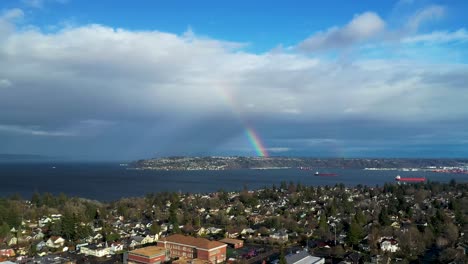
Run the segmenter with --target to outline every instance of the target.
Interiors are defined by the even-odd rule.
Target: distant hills
[[[313,169],[318,168],[354,168],[358,169],[371,168],[409,168],[448,167],[453,167],[466,166],[468,163],[468,159],[445,159],[399,158],[310,158],[288,157],[241,157],[237,156],[229,157],[173,157],[139,160],[129,164],[129,168],[141,169],[164,170],[215,170],[238,169],[257,169],[280,168],[296,168],[301,167]]]

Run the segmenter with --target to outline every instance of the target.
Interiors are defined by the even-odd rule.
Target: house
[[[400,227],[400,223],[396,221],[394,221],[391,225],[391,227],[396,228],[394,229],[399,229]]]
[[[208,228],[207,229],[207,233],[212,234],[217,234],[223,231],[222,230],[222,229],[214,227],[210,227]]]
[[[110,254],[111,248],[112,247],[108,247],[107,244],[101,243],[99,244],[94,244],[83,246],[80,247],[80,252],[86,255],[96,256],[97,257],[102,257]]]
[[[40,241],[36,246],[36,250],[39,251],[40,251],[44,248],[46,247],[46,242],[42,241]]]
[[[288,235],[286,231],[282,230],[281,231],[273,233],[274,234],[270,234],[270,239],[281,241],[286,242],[284,241],[288,241]]]
[[[345,258],[347,262],[351,263],[356,264],[360,263],[361,256],[362,255],[357,252],[353,252],[349,254]]]
[[[15,251],[12,249],[0,249],[0,257],[14,257],[15,255]]]
[[[380,245],[381,250],[384,251],[393,253],[399,250],[398,243],[395,239],[389,239],[385,238],[381,240]]]
[[[130,238],[130,242],[129,247],[133,248],[137,246],[142,245],[142,241],[144,240],[144,237],[140,236],[133,236]]]
[[[228,228],[226,231],[225,237],[232,238],[236,238],[240,235],[240,231],[242,231],[238,228],[234,227],[232,228]]]
[[[324,264],[326,259],[318,257],[312,256],[311,256],[308,251],[304,250],[303,251],[297,252],[298,253],[288,255],[285,257],[287,264]]]
[[[157,244],[160,248],[161,247],[165,248],[169,250],[169,255],[171,258],[176,257],[184,257],[192,259],[196,258],[209,261],[213,263],[223,263],[226,259],[226,251],[227,245],[223,243],[216,241],[211,241],[207,239],[202,238],[198,238],[176,234],[170,236],[160,239]]]
[[[18,243],[18,238],[14,237],[10,237],[7,241],[7,245],[10,246],[17,245]]]
[[[38,222],[39,227],[43,227],[47,225],[47,224],[52,222],[52,219],[48,217],[43,217],[45,218],[40,219]]]
[[[41,231],[40,231],[34,235],[33,238],[35,240],[42,240],[44,237],[44,233]]]
[[[103,239],[103,235],[99,233],[97,233],[93,238],[93,240],[97,241],[101,241]]]
[[[130,264],[134,263],[151,264],[157,264],[162,263],[168,260],[169,260],[169,255],[168,250],[163,247],[154,246],[150,246],[130,251],[128,254],[128,263]]]
[[[205,235],[207,233],[207,229],[203,228],[205,227],[201,227],[199,228],[197,229],[199,230],[195,229],[195,233],[199,236]]]
[[[123,243],[115,242],[111,244],[111,253],[115,254],[116,252],[123,251],[124,249],[124,245]]]
[[[146,236],[141,240],[140,244],[142,245],[146,244],[153,243],[155,240],[153,236],[148,235]]]
[[[225,239],[220,240],[220,242],[224,243],[230,246],[235,249],[242,248],[244,243],[244,241],[242,240],[227,238],[223,238]]]
[[[245,234],[250,235],[251,235],[257,232],[251,228],[244,228],[241,232],[242,235],[247,235]]]
[[[62,237],[58,236],[53,236],[49,238],[46,243],[46,246],[50,248],[59,248],[64,246],[65,241]]]

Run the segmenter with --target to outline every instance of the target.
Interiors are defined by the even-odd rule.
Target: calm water
[[[468,175],[425,172],[368,171],[353,169],[322,169],[321,172],[332,172],[340,175],[335,177],[321,177],[313,176],[313,171],[304,171],[296,169],[272,170],[240,170],[218,171],[151,171],[129,170],[116,164],[84,164],[72,163],[50,164],[20,164],[0,164],[0,196],[4,197],[17,193],[21,194],[23,198],[30,198],[33,192],[50,192],[56,194],[63,192],[68,195],[108,201],[118,199],[122,197],[143,196],[148,193],[154,192],[173,191],[205,193],[217,191],[221,189],[230,190],[241,190],[246,186],[250,189],[262,188],[266,186],[271,187],[274,183],[278,186],[282,181],[299,183],[306,185],[334,185],[338,183],[343,183],[348,186],[353,186],[359,184],[371,186],[382,185],[386,182],[394,182],[394,177],[398,174],[404,176],[424,176],[432,181],[447,182],[454,178],[459,182],[468,182]]]

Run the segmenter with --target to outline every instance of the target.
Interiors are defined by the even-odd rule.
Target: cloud
[[[82,120],[68,125],[64,128],[58,129],[45,129],[40,126],[34,125],[20,125],[0,124],[0,132],[4,132],[16,134],[21,134],[35,136],[60,137],[66,137],[87,136],[94,135],[97,133],[101,132],[103,128],[106,128],[115,124],[115,122],[108,121],[104,120]]]
[[[468,41],[468,31],[464,28],[462,28],[452,32],[446,31],[436,31],[426,34],[421,34],[408,37],[402,39],[402,43],[427,43],[432,44],[451,43],[456,42],[460,43],[464,43]]]
[[[11,81],[10,81],[7,79],[0,79],[0,88],[6,88],[11,86],[12,85]]]
[[[65,4],[69,2],[71,0],[22,0],[23,3],[27,6],[33,8],[43,8],[46,3],[54,3]]]
[[[461,87],[454,87],[454,82],[448,82],[443,92],[424,80],[432,76],[442,77],[454,69],[463,73],[468,70],[462,65],[447,65],[447,72],[442,74],[438,68],[408,61],[360,60],[350,64],[321,60],[298,54],[278,53],[251,54],[235,48],[237,44],[213,39],[181,36],[157,31],[132,31],[111,28],[100,25],[88,25],[46,34],[36,30],[21,30],[10,35],[1,43],[0,56],[7,59],[0,61],[3,77],[15,84],[15,88],[3,93],[0,99],[0,109],[4,113],[15,113],[19,119],[40,120],[50,122],[59,119],[98,119],[102,120],[144,118],[168,115],[181,116],[195,113],[201,118],[215,112],[225,113],[240,112],[245,118],[259,116],[282,118],[294,114],[295,118],[321,117],[326,118],[353,118],[357,116],[391,119],[409,119],[419,117],[424,112],[423,119],[432,119],[454,114],[466,114],[464,106],[450,113],[443,109],[450,105],[464,105],[463,96],[459,96]],[[439,101],[437,95],[451,96],[450,101]],[[19,102],[16,98],[26,98]]]
[[[21,19],[24,17],[24,13],[21,9],[17,8],[13,8],[15,9],[9,9],[2,12],[0,16],[0,20],[9,21],[14,21],[20,19]]]
[[[271,148],[266,148],[267,151],[273,153],[279,153],[291,151],[291,148],[287,147],[275,147]]]
[[[74,134],[69,132],[63,131],[48,131],[34,128],[30,127],[26,127],[14,125],[0,125],[0,131],[11,133],[19,134],[23,134],[35,136],[48,136],[59,137],[74,136]]]
[[[0,85],[12,87],[0,90],[0,131],[9,137],[18,136],[21,140],[0,141],[14,149],[29,136],[50,142],[69,138],[73,147],[87,151],[89,146],[95,147],[97,152],[113,155],[124,150],[137,156],[152,155],[156,151],[163,154],[212,153],[240,146],[252,150],[245,138],[243,124],[248,123],[255,127],[270,152],[279,151],[286,153],[314,148],[318,153],[321,148],[346,144],[349,149],[362,148],[364,140],[381,138],[392,144],[400,139],[425,132],[418,129],[418,124],[435,124],[447,120],[462,124],[468,115],[466,106],[468,65],[455,63],[421,62],[409,55],[402,58],[388,59],[385,54],[376,58],[362,56],[350,61],[337,61],[289,50],[277,50],[263,53],[252,53],[245,50],[245,44],[198,36],[192,29],[181,35],[158,31],[130,30],[95,24],[63,27],[50,33],[33,27],[23,27],[3,18],[3,25],[9,29],[0,38],[0,67],[2,71]],[[385,24],[377,14],[368,12],[356,16],[346,25],[318,33],[298,45],[304,50],[311,51],[356,46],[379,37],[384,31]],[[449,40],[462,41],[466,34],[465,29],[453,32],[440,31],[427,34],[409,35],[395,45],[403,45],[407,42],[431,41],[435,44]],[[9,19],[22,17],[21,12],[16,11],[8,15]],[[427,20],[419,18],[418,25]],[[424,126],[427,132],[432,126]]]
[[[385,23],[379,16],[379,15],[373,12],[366,12],[364,13],[355,15],[353,19],[346,25],[342,27],[333,27],[323,32],[318,32],[313,35],[302,42],[297,46],[300,50],[309,52],[323,50],[349,47],[368,40],[375,37],[383,31],[385,27]]]
[[[406,29],[410,31],[411,32],[416,32],[423,24],[433,20],[435,20],[439,19],[444,16],[445,12],[445,8],[443,6],[437,5],[430,5],[418,11],[413,15],[409,18],[406,24]]]

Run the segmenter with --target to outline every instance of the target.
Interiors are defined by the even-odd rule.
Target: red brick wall
[[[128,256],[128,260],[130,261],[134,261],[140,263],[144,263],[148,264],[152,263],[161,262],[161,263],[165,261],[165,256],[163,255],[157,257],[151,258],[151,259],[140,256],[129,254]]]
[[[161,247],[166,247],[170,252],[170,257],[177,257],[198,258],[204,260],[208,260],[214,262],[216,258],[218,262],[226,261],[226,246],[215,250],[210,251],[202,249],[194,250],[191,246],[184,246],[173,244],[167,241],[165,246],[163,242],[158,242],[157,245]],[[182,254],[185,253],[185,256]],[[185,247],[185,251],[183,248]]]
[[[222,262],[226,260],[226,247],[222,247],[222,248],[210,251],[202,250],[198,250],[198,257],[199,259],[208,260],[214,263],[217,259],[217,262]]]

